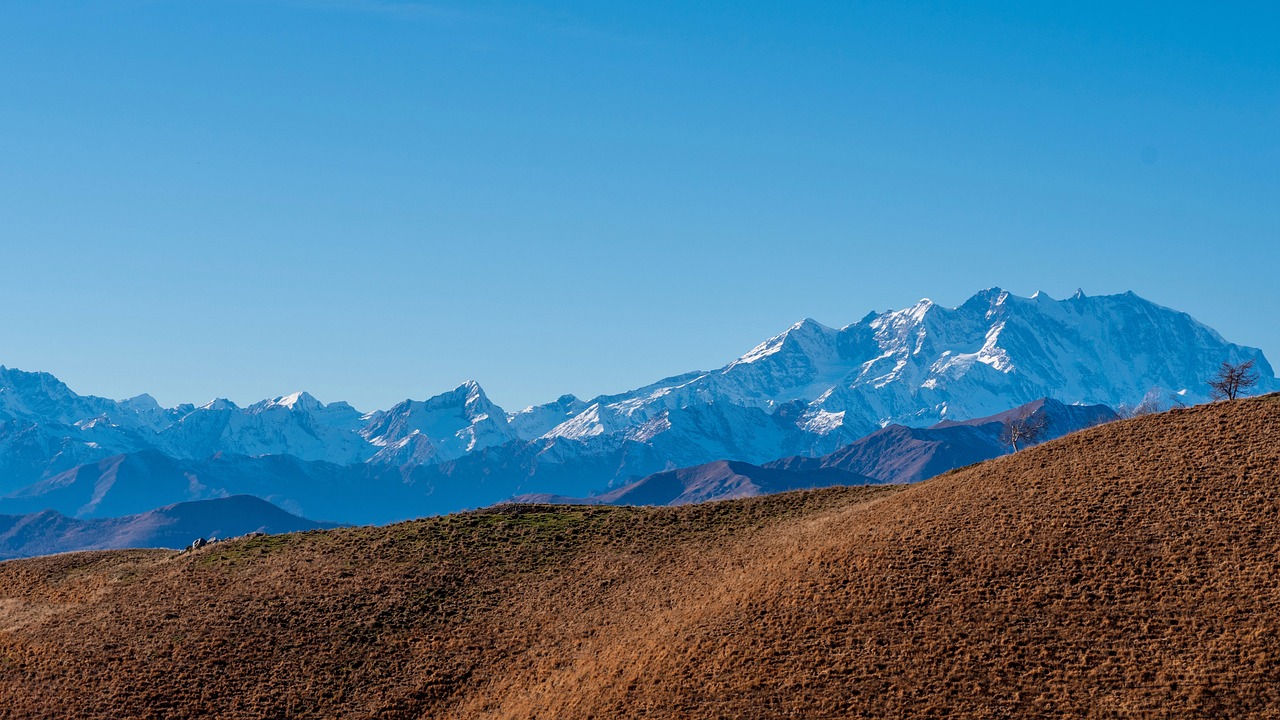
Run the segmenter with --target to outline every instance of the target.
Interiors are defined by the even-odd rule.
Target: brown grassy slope
[[[657,602],[673,572],[698,575],[712,571],[726,551],[788,520],[890,495],[900,488],[871,487],[790,494],[684,508],[511,507],[374,528],[357,528],[235,541],[183,556],[164,551],[82,553],[0,563],[0,717],[202,718],[207,717],[415,717],[443,715],[505,674],[519,674],[551,652],[565,653],[598,631],[586,614],[599,608],[624,618]]]
[[[505,708],[499,717],[616,715],[734,717],[1241,716],[1280,715],[1280,395],[1104,426],[1046,446],[924,483],[875,505],[839,510],[780,528],[702,595],[683,594],[666,614],[613,631],[575,663],[544,675],[519,678],[494,694]]]
[[[1115,423],[895,492],[885,489],[821,491],[680,508],[519,508],[397,525],[253,540],[178,559],[164,553],[83,554],[0,564],[0,717],[807,717],[1280,716],[1280,395]]]

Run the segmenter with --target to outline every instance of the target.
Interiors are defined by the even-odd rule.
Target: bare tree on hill
[[[1028,409],[1012,415],[1004,421],[1000,436],[1000,440],[1012,447],[1013,452],[1018,452],[1020,442],[1026,445],[1034,444],[1042,438],[1048,427],[1049,423],[1048,415],[1038,414]]]
[[[1213,400],[1235,400],[1258,382],[1260,378],[1259,372],[1255,368],[1255,360],[1250,360],[1236,364],[1224,361],[1213,379],[1208,381],[1211,391],[1210,395]]]

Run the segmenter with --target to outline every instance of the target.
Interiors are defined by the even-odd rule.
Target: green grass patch
[[[289,534],[271,535],[219,542],[198,551],[194,562],[199,565],[208,566],[234,562],[249,562],[279,554],[297,543],[305,535],[301,533],[291,533]]]

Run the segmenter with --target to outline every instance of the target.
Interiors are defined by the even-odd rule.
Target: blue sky
[[[718,366],[805,316],[836,326],[926,297],[951,306],[992,284],[1026,295],[1132,291],[1189,313],[1280,363],[1280,211],[1280,13],[1273,4],[647,2],[423,3],[376,0],[6,1],[0,9],[0,364],[53,372],[79,392],[121,397],[148,391],[167,404],[225,396],[242,403],[301,389],[367,410],[434,394],[474,377],[508,410],[572,393],[618,392],[676,372]]]

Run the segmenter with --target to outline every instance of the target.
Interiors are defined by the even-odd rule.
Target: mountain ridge
[[[1120,418],[1107,406],[1071,406],[1046,398],[991,416],[963,421],[945,421],[924,429],[892,424],[821,457],[791,456],[756,465],[738,461],[722,460],[656,473],[586,498],[541,493],[518,495],[509,500],[515,503],[645,505],[673,505],[740,498],[798,489],[813,489],[837,485],[859,485],[915,483],[961,467],[1007,455],[1012,449],[1001,437],[1005,422],[1011,419],[1043,420],[1045,428],[1035,442],[1047,441]]]
[[[294,457],[303,462],[372,467],[367,473],[412,477],[434,492],[450,485],[504,483],[515,488],[575,496],[651,474],[723,459],[760,465],[787,456],[821,457],[892,424],[919,427],[989,415],[1046,396],[1070,403],[1136,406],[1143,398],[1176,395],[1187,404],[1207,400],[1206,381],[1223,361],[1255,360],[1262,374],[1259,392],[1280,389],[1280,383],[1260,350],[1230,343],[1186,314],[1146,301],[1133,293],[1055,300],[1040,292],[1026,299],[992,287],[949,309],[925,299],[903,310],[870,313],[839,330],[805,318],[718,369],[680,374],[625,392],[583,400],[571,395],[510,413],[491,401],[473,380],[425,400],[407,400],[389,409],[362,413],[343,401],[325,404],[303,391],[240,407],[226,400],[164,409],[147,395],[120,402],[76,394],[51,375],[0,368],[0,497],[113,456],[154,450],[177,460],[200,462],[219,456]]]

